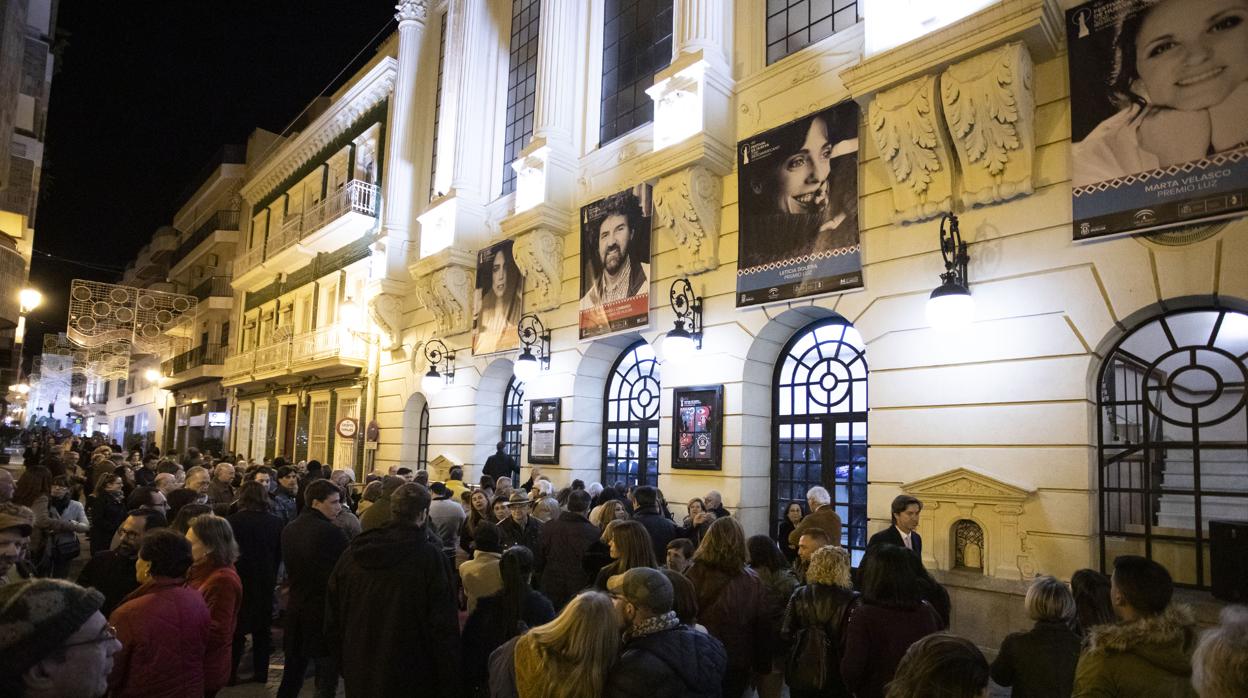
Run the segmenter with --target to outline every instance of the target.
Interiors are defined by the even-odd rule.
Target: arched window
[[[512,481],[514,486],[518,487],[521,483],[519,479],[520,471],[519,467],[523,432],[523,406],[524,384],[512,376],[507,386],[503,408],[502,431],[500,440],[504,443],[504,452],[511,457],[513,465]]]
[[[867,536],[867,369],[862,338],[856,330],[842,318],[836,317],[816,322],[795,334],[783,349],[776,364],[773,397],[772,529],[776,530],[790,502],[805,502],[807,489],[819,484],[827,489],[843,524],[841,545],[849,550],[856,567],[865,551]]]
[[[426,402],[422,407],[419,419],[418,436],[419,440],[418,451],[418,470],[427,470],[428,462],[428,452],[429,422],[430,416],[428,406]]]
[[[1118,554],[1144,555],[1166,566],[1178,585],[1209,587],[1209,520],[1248,520],[1248,409],[1245,405],[1248,375],[1248,315],[1224,310],[1190,310],[1171,313],[1147,322],[1122,339],[1104,362],[1098,384],[1099,425],[1100,549],[1102,570],[1109,568]]]
[[[661,392],[658,363],[653,348],[644,341],[639,341],[623,351],[610,371],[605,397],[602,482],[607,487],[620,480],[629,485],[642,484],[658,486],[658,453],[659,403]]]

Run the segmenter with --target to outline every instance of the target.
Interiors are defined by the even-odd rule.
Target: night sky
[[[169,225],[188,188],[223,144],[241,143],[256,126],[280,133],[327,86],[331,92],[374,54],[373,47],[393,30],[393,0],[166,0],[110,2],[75,0],[61,3],[57,23],[62,47],[51,87],[41,196],[35,224],[35,250],[30,284],[44,293],[44,304],[29,318],[26,357],[41,346],[43,332],[63,331],[66,322],[68,286],[74,277],[117,282],[122,270],[160,225]],[[42,253],[87,263],[90,268],[51,258]]]

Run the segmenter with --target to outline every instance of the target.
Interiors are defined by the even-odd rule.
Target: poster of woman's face
[[[523,314],[523,292],[524,278],[515,262],[513,254],[513,241],[507,240],[478,251],[476,278],[473,353],[479,355],[519,348],[518,324]]]
[[[1248,179],[1248,0],[1093,0],[1066,11],[1071,98],[1074,236],[1078,240],[1156,229],[1238,215],[1244,211]]]
[[[738,143],[739,203],[740,222],[737,303],[739,307],[860,288],[862,284],[857,208],[858,104],[848,101]]]

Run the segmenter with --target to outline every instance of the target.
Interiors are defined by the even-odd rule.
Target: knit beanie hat
[[[105,597],[98,591],[84,588],[64,580],[49,578],[39,578],[0,586],[0,674],[18,676],[61,646],[102,606]]]

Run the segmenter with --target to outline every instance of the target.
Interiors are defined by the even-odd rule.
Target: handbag
[[[53,557],[58,560],[69,560],[78,557],[81,551],[81,545],[76,535],[70,532],[68,535],[62,533],[54,536],[52,547]]]
[[[817,691],[824,688],[829,674],[829,659],[832,655],[832,645],[825,629],[821,623],[800,629],[790,653],[785,671],[785,680],[791,689],[803,691]]]

